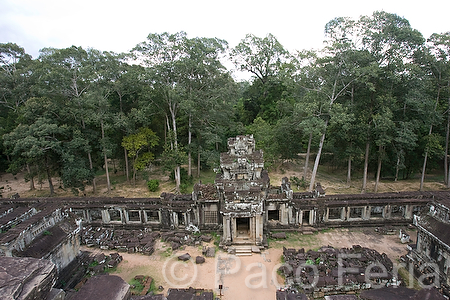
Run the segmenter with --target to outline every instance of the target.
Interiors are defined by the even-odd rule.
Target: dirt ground
[[[147,172],[146,178],[139,177],[135,184],[127,181],[123,171],[110,172],[112,188],[111,192],[107,192],[105,175],[96,176],[97,189],[94,194],[92,186],[87,186],[83,193],[87,196],[102,196],[135,198],[140,197],[159,197],[162,192],[174,192],[174,184],[169,178],[168,174],[159,167],[154,167]],[[346,181],[346,170],[337,169],[325,165],[320,167],[317,175],[316,182],[320,182],[327,194],[352,194],[361,192],[362,176],[359,171],[352,174],[352,180],[349,185]],[[18,174],[0,173],[0,188],[4,187],[0,194],[4,198],[8,198],[17,193],[22,197],[45,197],[49,195],[48,183],[46,179],[40,181],[35,178],[35,189],[30,191],[30,183],[25,181],[23,172]],[[279,186],[283,177],[295,176],[302,179],[305,159],[301,158],[296,161],[287,161],[269,170],[270,183],[274,186]],[[420,182],[418,173],[415,178],[395,181],[385,178],[379,182],[378,192],[418,191]],[[438,190],[447,189],[441,178],[441,174],[426,174],[423,190]],[[55,196],[60,197],[74,196],[70,189],[65,189],[59,178],[53,178],[53,184],[55,188]],[[161,182],[157,192],[149,192],[146,183],[146,179],[157,179]],[[214,181],[215,175],[212,171],[202,171],[201,179],[203,183]],[[375,183],[373,174],[369,174],[366,193],[374,192]],[[304,188],[292,186],[293,192],[304,192],[309,186]],[[311,175],[311,170],[307,171],[307,180]],[[198,182],[199,178],[194,178],[194,183]],[[309,170],[314,162],[311,161]]]
[[[278,287],[282,287],[284,283],[282,278],[276,272],[281,265],[282,248],[303,248],[316,250],[322,246],[330,245],[336,248],[347,248],[357,245],[374,249],[381,253],[386,253],[395,264],[399,257],[407,253],[406,245],[401,243],[396,230],[396,235],[382,235],[375,232],[374,228],[359,228],[355,229],[331,229],[311,235],[305,235],[294,233],[288,233],[288,240],[269,241],[269,249],[265,250],[259,254],[254,253],[250,256],[232,256],[218,249],[215,258],[206,258],[206,263],[199,265],[195,265],[195,257],[202,255],[201,247],[193,247],[189,246],[182,250],[171,253],[163,242],[156,243],[156,251],[150,256],[135,254],[122,253],[123,259],[114,275],[118,275],[128,283],[135,275],[143,275],[150,276],[155,280],[156,286],[163,286],[165,295],[168,288],[183,288],[192,287],[212,290],[219,296],[219,284],[223,285],[222,295],[223,300],[248,299],[269,300],[273,299]],[[177,257],[188,252],[192,258],[189,262],[179,262]],[[412,240],[416,240],[416,231],[408,230]],[[99,252],[103,250],[88,248],[83,248],[88,251]],[[215,246],[212,244],[203,244],[207,246]],[[107,254],[112,251],[102,251]]]

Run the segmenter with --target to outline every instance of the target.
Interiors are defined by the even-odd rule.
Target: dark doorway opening
[[[248,217],[244,218],[236,218],[237,236],[240,237],[246,236],[247,237],[249,236],[250,226],[250,218]]]
[[[268,210],[268,220],[272,220],[279,221],[279,210]]]
[[[184,216],[182,212],[177,212],[178,222],[178,226],[184,226],[185,224]]]
[[[307,225],[309,224],[310,216],[310,211],[303,211],[302,225],[303,224]]]

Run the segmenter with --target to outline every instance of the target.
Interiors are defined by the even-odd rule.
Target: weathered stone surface
[[[206,242],[210,242],[212,240],[212,236],[206,235],[201,235],[200,237],[201,241]]]
[[[191,287],[187,289],[172,289],[172,288],[168,290],[167,300],[184,300],[197,299],[208,300],[212,300],[214,299],[214,295],[212,291],[206,291],[203,289],[195,289]]]
[[[196,259],[196,264],[203,264],[205,262],[205,258],[201,256],[197,256]]]
[[[215,257],[215,247],[208,247],[206,250],[205,256],[208,257]]]
[[[64,300],[66,295],[64,291],[62,289],[58,289],[52,288],[48,296],[47,300]]]
[[[186,261],[190,259],[191,257],[189,253],[185,253],[185,254],[178,256],[178,260]]]
[[[52,288],[56,280],[57,270],[55,265],[51,262],[47,260],[25,257],[27,258],[7,257],[0,257],[0,298],[4,300],[23,299],[23,300],[46,299]]]
[[[174,242],[171,244],[172,250],[176,250],[180,248],[181,245],[178,243]]]
[[[112,275],[98,275],[90,278],[81,288],[70,300],[84,300],[88,299],[103,300],[125,300],[129,299],[130,295],[130,286],[123,279],[118,276]]]
[[[272,236],[272,238],[279,239],[286,239],[286,235],[285,232],[276,232],[278,233],[273,233]]]

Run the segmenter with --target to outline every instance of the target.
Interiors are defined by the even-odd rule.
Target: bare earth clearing
[[[386,253],[391,260],[396,264],[400,256],[407,253],[405,244],[401,244],[397,234],[393,235],[381,235],[375,232],[374,228],[359,228],[355,229],[333,229],[311,235],[303,235],[295,233],[288,233],[288,240],[270,241],[269,248],[260,254],[255,253],[251,256],[231,256],[221,250],[217,251],[215,258],[206,258],[206,263],[199,265],[195,265],[195,256],[202,256],[201,247],[190,247],[174,252],[171,256],[167,246],[160,242],[156,245],[155,252],[150,256],[135,254],[122,253],[123,260],[114,274],[119,276],[128,282],[136,275],[142,275],[151,276],[155,281],[156,286],[163,286],[165,294],[168,288],[182,288],[192,287],[212,290],[219,296],[218,284],[223,284],[222,299],[252,299],[265,300],[274,299],[277,287],[283,286],[283,280],[276,272],[281,264],[282,248],[294,248],[317,249],[323,246],[330,245],[336,248],[349,248],[353,245],[361,245],[365,247],[374,249],[381,253]],[[178,262],[177,257],[188,252],[192,258],[190,262]],[[416,234],[414,230],[409,230],[412,239],[415,240]],[[103,250],[88,248],[83,249],[89,251],[100,252]],[[111,251],[102,251],[107,255]],[[213,244],[204,244],[212,247]]]

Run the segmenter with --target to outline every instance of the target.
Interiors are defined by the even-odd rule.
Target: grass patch
[[[164,258],[166,258],[172,256],[173,252],[172,248],[168,247],[170,248],[165,249],[165,251],[161,252],[161,256]]]
[[[219,247],[221,237],[220,236],[220,235],[215,232],[212,232],[211,234],[214,240],[214,245],[217,247]]]
[[[300,233],[296,232],[286,233],[287,239],[276,239],[268,238],[269,247],[278,248],[286,247],[299,249],[301,248],[305,248],[305,250],[314,250],[318,249],[322,246],[320,241],[317,237],[318,233],[317,232],[311,235],[304,235]]]
[[[422,288],[419,283],[418,280],[411,275],[410,274],[407,269],[403,268],[399,268],[398,270],[398,274],[405,283],[405,284],[407,287],[411,287],[416,290],[421,290]],[[413,281],[411,285],[411,283],[410,281],[411,277]]]
[[[144,288],[144,286],[140,281],[133,278],[133,279],[129,281],[131,288],[130,290],[132,294],[137,295],[141,294],[141,293]]]

